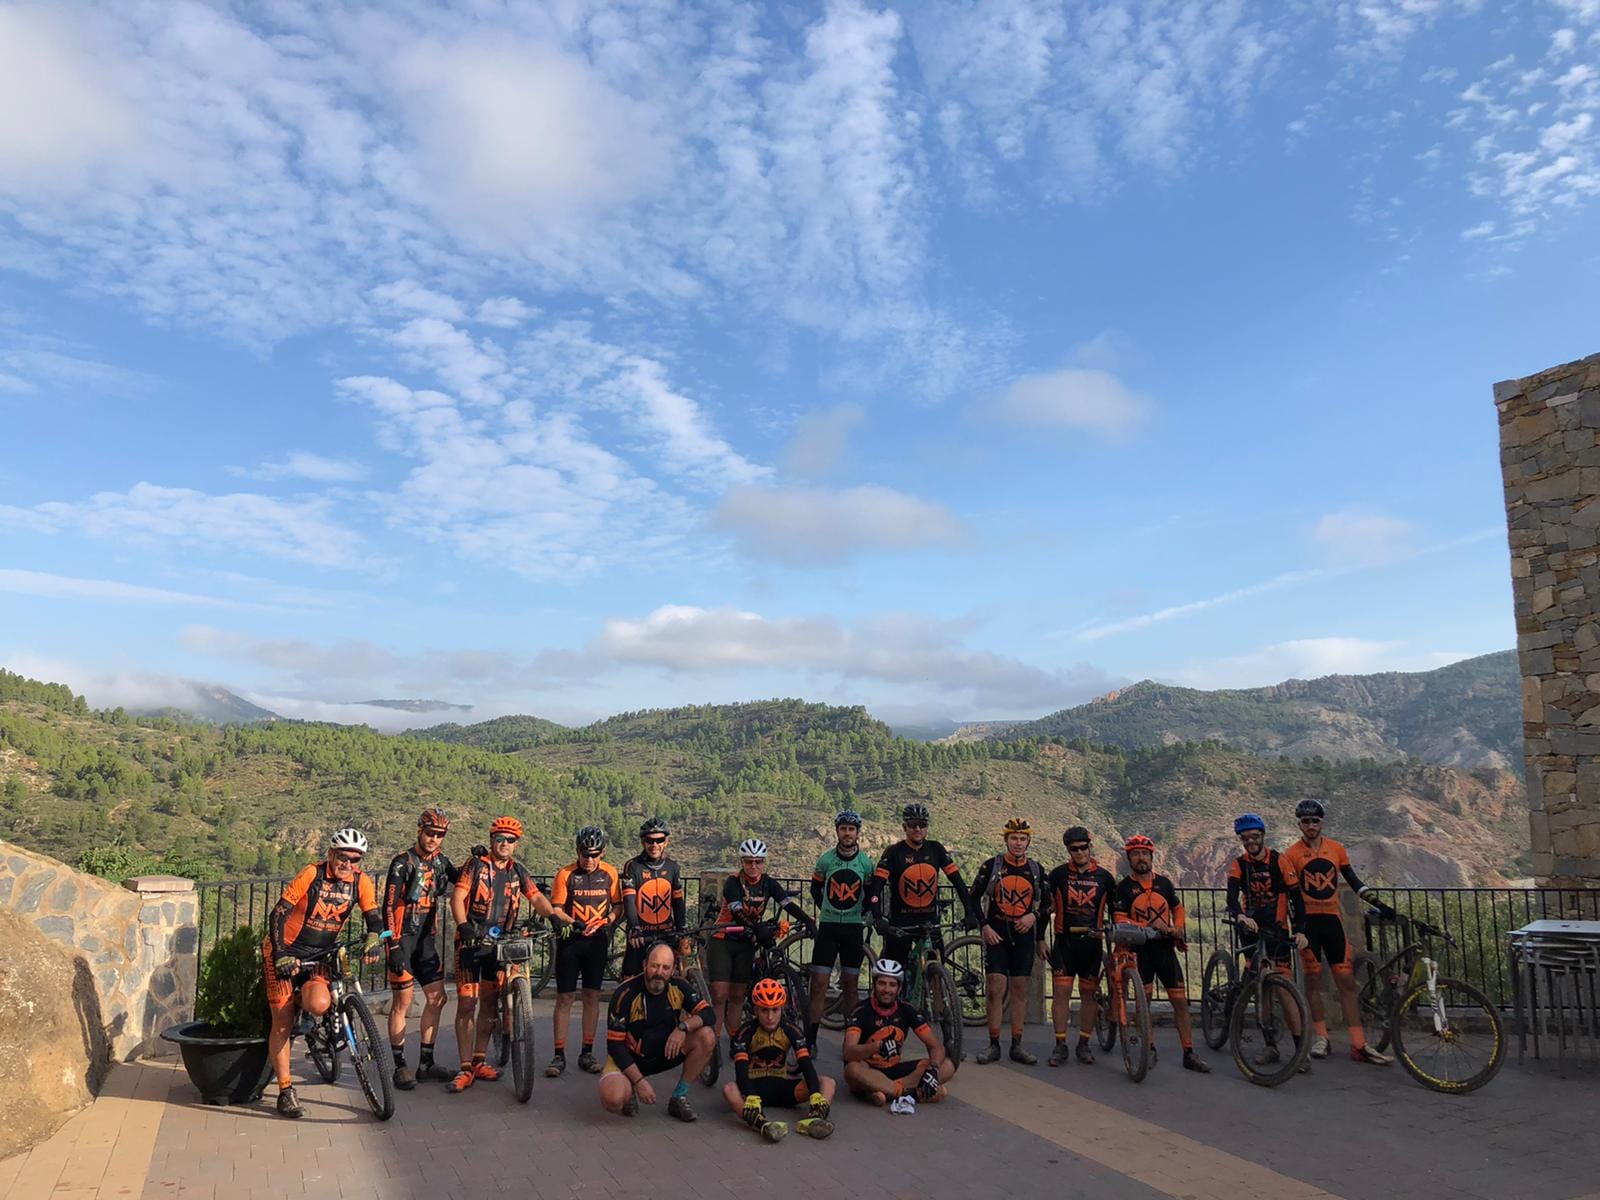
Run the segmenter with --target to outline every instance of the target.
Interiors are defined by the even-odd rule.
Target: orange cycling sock
[[[1349,1038],[1352,1050],[1359,1051],[1365,1046],[1364,1028],[1359,1024],[1348,1027]]]
[[[565,1039],[563,1038],[555,1041],[554,1048],[557,1053],[564,1053],[565,1044]]]
[[[1316,1036],[1328,1038],[1328,1028],[1325,1020],[1314,1020],[1313,1026]]]
[[[1185,1054],[1191,1053],[1193,1049],[1192,1037],[1180,1037],[1180,1044]]]

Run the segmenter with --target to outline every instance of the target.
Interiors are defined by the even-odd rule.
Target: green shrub
[[[199,972],[195,1010],[197,1020],[209,1023],[217,1032],[231,1036],[266,1036],[270,1020],[266,998],[261,946],[262,933],[247,925],[222,938],[206,952]]]

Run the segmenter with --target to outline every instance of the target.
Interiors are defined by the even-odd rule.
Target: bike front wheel
[[[1219,1050],[1229,1039],[1228,998],[1237,979],[1238,970],[1236,956],[1227,949],[1218,949],[1210,956],[1204,969],[1200,1002],[1200,1022],[1203,1039],[1210,1049]]]
[[[392,1049],[361,994],[353,993],[345,997],[342,1008],[352,1062],[362,1091],[374,1113],[380,1121],[388,1121],[395,1112],[394,1066]]]
[[[556,950],[556,943],[554,937],[545,936],[534,939],[534,956],[528,965],[529,969],[528,976],[531,996],[536,997],[543,993],[554,977]]]
[[[515,1097],[521,1103],[527,1103],[531,1095],[534,1077],[535,1035],[531,987],[527,977],[519,976],[510,981],[511,1051],[510,1055]]]
[[[1152,1053],[1152,1023],[1148,996],[1145,987],[1136,970],[1131,967],[1122,971],[1117,993],[1119,1012],[1119,1028],[1124,1066],[1130,1080],[1137,1083],[1144,1079],[1150,1069]]]
[[[1407,1072],[1423,1086],[1444,1094],[1465,1094],[1486,1085],[1498,1072],[1505,1058],[1506,1043],[1502,1021],[1496,1008],[1481,990],[1462,981],[1439,977],[1431,991],[1425,981],[1404,995],[1396,1008],[1393,1027],[1395,1054]]]
[[[954,984],[955,994],[959,999],[962,1022],[968,1026],[976,1027],[987,1024],[987,988],[984,944],[980,935],[968,935],[951,940],[943,949],[942,956],[946,970]]]
[[[1231,998],[1229,1041],[1236,1066],[1249,1082],[1266,1087],[1276,1087],[1292,1078],[1305,1063],[1309,1055],[1311,1040],[1305,1035],[1310,1026],[1309,1003],[1288,977],[1274,973],[1257,979],[1247,976],[1244,983],[1237,985]]]
[[[963,1010],[957,986],[951,973],[942,963],[930,962],[925,967],[925,983],[928,1014],[941,1034],[946,1054],[958,1068],[962,1060]]]

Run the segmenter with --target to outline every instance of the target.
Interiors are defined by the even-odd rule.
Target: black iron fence
[[[1507,934],[1534,920],[1567,917],[1600,921],[1600,889],[1478,888],[1382,888],[1384,898],[1401,912],[1449,931],[1456,945],[1434,944],[1429,949],[1446,974],[1481,986],[1503,1009],[1512,1004]],[[198,883],[200,924],[196,955],[202,956],[217,939],[246,924],[262,932],[288,878],[256,878]],[[1224,920],[1226,892],[1222,888],[1179,888],[1188,923],[1188,939],[1182,958],[1186,978],[1197,988],[1207,959],[1215,948],[1230,945],[1230,929]],[[711,918],[720,897],[701,894],[699,876],[686,876],[684,882],[691,917]],[[777,877],[809,913],[813,911],[807,878]],[[364,968],[363,987],[383,987],[382,963]],[[445,946],[449,946],[453,923],[446,905],[440,915]],[[364,924],[355,919],[346,930],[350,943],[360,943]],[[536,875],[541,886],[548,892],[550,878]],[[447,974],[454,970],[449,954],[445,954]],[[1372,946],[1375,957],[1387,948]]]

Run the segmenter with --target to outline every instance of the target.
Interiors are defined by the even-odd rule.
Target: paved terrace
[[[1221,1054],[1207,1055],[1216,1070],[1205,1078],[1180,1070],[1175,1035],[1163,1029],[1159,1065],[1142,1085],[1129,1084],[1114,1053],[1091,1068],[965,1064],[952,1085],[951,1101],[902,1118],[845,1098],[836,1107],[836,1136],[822,1144],[793,1136],[775,1147],[760,1142],[720,1108],[720,1095],[694,1087],[700,1122],[688,1126],[666,1117],[663,1104],[629,1122],[599,1109],[595,1078],[572,1069],[561,1080],[538,1079],[529,1106],[515,1104],[506,1081],[452,1097],[437,1083],[401,1095],[396,1117],[385,1125],[373,1121],[348,1069],[337,1087],[308,1082],[299,1089],[308,1114],[297,1123],[279,1119],[269,1098],[251,1109],[201,1106],[179,1065],[163,1061],[116,1068],[100,1098],[41,1147],[0,1164],[0,1195],[10,1200],[258,1200],[310,1197],[344,1200],[479,1200],[502,1193],[552,1200],[640,1196],[721,1200],[818,1195],[933,1197],[1092,1195],[1098,1200],[1399,1200],[1600,1200],[1600,1072],[1590,1063],[1562,1079],[1550,1063],[1509,1064],[1477,1095],[1452,1099],[1423,1091],[1398,1066],[1372,1069],[1335,1057],[1274,1092],[1247,1084]],[[822,1070],[839,1075],[838,1036],[823,1034]],[[1034,1050],[1047,1046],[1047,1030],[1029,1030]],[[548,1019],[540,1022],[541,1068],[548,1045]],[[296,1061],[297,1079],[313,1073],[309,1063]]]

